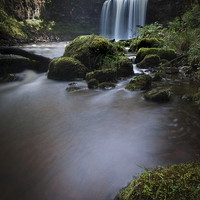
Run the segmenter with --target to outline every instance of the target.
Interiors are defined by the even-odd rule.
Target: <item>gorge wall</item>
[[[105,0],[0,0],[0,6],[4,7],[8,14],[11,15],[17,19],[22,21],[26,19],[40,18],[41,19],[57,21],[66,22],[76,23],[82,20],[87,23],[94,24],[99,26],[102,6]],[[146,22],[151,23],[157,21],[162,22],[173,19],[174,17],[182,15],[189,7],[194,0],[149,0],[148,3],[147,14],[147,18]]]

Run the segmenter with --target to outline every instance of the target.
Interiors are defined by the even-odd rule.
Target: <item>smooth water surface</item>
[[[184,102],[181,98],[184,93],[192,90],[196,91],[196,86],[172,77],[166,80],[170,85],[174,84],[174,96],[171,101],[164,103],[156,103],[143,100],[144,92],[133,92],[123,89],[130,79],[119,81],[116,88],[112,90],[88,90],[85,80],[76,83],[82,90],[69,93],[65,90],[71,82],[59,82],[47,79],[46,74],[36,74],[31,71],[27,71],[26,79],[22,82],[0,85],[0,200],[110,200],[117,194],[118,190],[125,186],[132,178],[137,173],[142,171],[136,164],[145,167],[154,167],[158,165],[162,165],[185,162],[195,158],[195,155],[200,153],[200,121],[197,107],[188,102]]]

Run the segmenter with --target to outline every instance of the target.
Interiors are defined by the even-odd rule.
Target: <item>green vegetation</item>
[[[189,162],[185,164],[174,165],[163,168],[164,167],[157,167],[157,169],[147,170],[142,167],[138,165],[137,166],[143,169],[143,173],[138,178],[133,180],[126,188],[121,190],[115,198],[117,200],[139,200],[137,199],[146,200],[146,199],[151,200],[159,199],[166,200],[193,200],[200,199],[200,162],[199,158],[194,161]]]

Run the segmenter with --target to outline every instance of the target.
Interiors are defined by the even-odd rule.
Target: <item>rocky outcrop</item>
[[[152,23],[156,21],[163,22],[167,22],[165,21],[171,20],[176,17],[181,17],[182,13],[183,15],[187,9],[188,8],[189,8],[194,0],[148,0],[147,12],[146,19],[146,23],[148,24]]]

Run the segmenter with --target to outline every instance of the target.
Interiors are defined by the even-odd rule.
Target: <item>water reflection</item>
[[[143,96],[144,92],[132,92],[125,90],[124,86],[129,80],[120,81],[115,89],[107,91],[87,89],[70,93],[65,92],[69,82],[58,82],[47,79],[45,74],[36,74],[32,72],[27,72],[27,77],[22,83],[12,83],[0,86],[0,144],[1,148],[0,155],[0,195],[3,200],[19,199],[24,200],[67,200],[107,200],[112,199],[119,189],[126,185],[133,175],[141,171],[136,164],[146,167],[184,162],[194,158],[196,153],[200,153],[199,116],[196,110],[197,107],[181,100],[181,95],[189,89],[188,85],[177,82],[173,99],[169,102],[160,104],[144,101]],[[87,88],[86,82],[82,81],[77,85]]]

